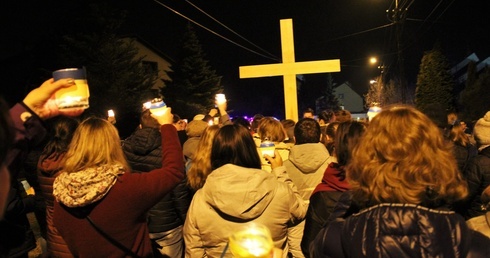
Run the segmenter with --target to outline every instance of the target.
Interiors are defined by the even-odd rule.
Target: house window
[[[158,72],[158,64],[157,62],[147,61],[142,61],[142,64],[145,72],[148,73],[154,73]]]
[[[338,95],[338,99],[344,99],[344,94],[343,93]]]

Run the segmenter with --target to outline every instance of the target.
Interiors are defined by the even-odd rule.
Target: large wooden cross
[[[340,60],[338,59],[317,61],[299,62],[295,62],[294,43],[292,23],[292,19],[284,19],[280,21],[281,36],[282,56],[283,62],[279,64],[273,64],[246,66],[239,67],[240,78],[252,78],[272,76],[283,76],[285,109],[285,117],[288,119],[293,119],[294,121],[298,121],[298,114],[296,76],[298,74],[306,74],[317,73],[336,72],[340,72]]]

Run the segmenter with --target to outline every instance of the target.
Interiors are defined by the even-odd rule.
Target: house
[[[158,71],[158,78],[155,82],[152,88],[155,92],[159,92],[159,89],[164,86],[163,79],[170,80],[166,72],[171,71],[171,64],[174,63],[173,59],[156,48],[149,43],[138,37],[132,36],[130,37],[124,37],[123,40],[127,42],[132,41],[136,48],[139,50],[137,56],[138,58],[141,57],[143,58],[143,64],[148,71]]]
[[[344,82],[344,83],[334,88],[334,93],[343,109],[350,111],[352,113],[365,113],[364,102],[363,97],[351,88],[351,86],[349,82]]]

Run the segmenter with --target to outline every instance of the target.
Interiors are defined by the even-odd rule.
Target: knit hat
[[[480,147],[485,146],[489,146],[490,144],[490,111],[488,112],[487,112],[483,118],[480,118],[474,126],[473,130],[474,136],[478,146]]]
[[[204,131],[208,126],[208,123],[204,122],[206,121],[198,120],[194,120],[190,122],[189,122],[185,130],[188,137],[198,137],[202,135]]]

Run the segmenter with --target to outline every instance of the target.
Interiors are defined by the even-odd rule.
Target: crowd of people
[[[36,244],[26,214],[37,210],[41,198],[43,211],[37,218],[46,247],[42,257],[241,257],[230,243],[230,237],[251,223],[267,227],[272,246],[265,256],[245,256],[257,257],[490,257],[490,111],[469,129],[459,121],[457,113],[435,108],[425,113],[405,104],[386,107],[370,121],[354,121],[347,110],[324,110],[316,116],[313,109],[306,109],[300,121],[281,120],[258,113],[251,122],[241,117],[229,118],[226,101],[219,102],[206,114],[196,114],[190,122],[180,118],[170,107],[160,115],[153,114],[149,108],[141,111],[140,126],[126,139],[121,139],[113,121],[93,116],[80,120],[83,109],[59,110],[50,97],[59,89],[73,85],[73,79],[50,80],[29,93],[22,102],[9,109],[4,102],[0,102],[0,139],[3,143],[0,153],[0,257],[26,257]],[[20,183],[30,173],[38,186],[34,193],[23,189]],[[35,160],[35,169],[25,169],[27,157]],[[265,153],[262,146],[266,142],[275,149],[273,153]],[[36,146],[42,150],[37,154],[32,154]]]

